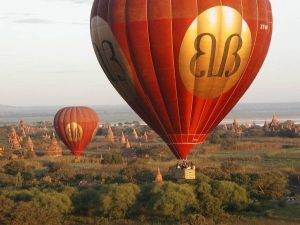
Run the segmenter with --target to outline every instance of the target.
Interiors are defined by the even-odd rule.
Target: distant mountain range
[[[260,123],[271,119],[274,112],[281,120],[291,119],[300,123],[300,103],[241,103],[243,104],[238,104],[226,118],[225,121],[231,121],[236,118],[242,121],[253,121]],[[11,123],[17,122],[18,120],[23,119],[29,122],[35,122],[39,121],[52,120],[55,113],[64,106],[16,106],[0,105],[0,124]],[[97,111],[101,118],[102,122],[109,122],[114,123],[138,120],[136,121],[142,121],[127,105],[118,105],[116,106],[89,106]]]

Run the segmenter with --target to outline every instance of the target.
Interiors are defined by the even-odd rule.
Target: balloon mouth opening
[[[187,160],[188,156],[188,155],[191,151],[193,147],[197,144],[201,144],[204,142],[199,142],[195,143],[172,143],[168,144],[169,147],[175,156],[178,160]]]
[[[79,153],[79,151],[77,152],[72,151],[71,153],[77,158],[77,157],[81,157],[83,153],[83,152],[80,151]]]
[[[169,135],[170,139],[174,141],[172,142],[167,143],[167,144],[177,159],[182,160],[187,160],[188,155],[193,147],[198,144],[203,144],[207,136],[207,134],[172,134],[174,135]]]

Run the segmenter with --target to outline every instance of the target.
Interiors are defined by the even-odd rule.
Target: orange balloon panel
[[[72,154],[77,156],[81,155],[96,133],[99,125],[99,119],[97,113],[93,110],[89,108],[85,107],[68,107],[62,109],[58,111],[54,119],[54,126],[56,131],[61,139],[67,147],[71,150]]]
[[[98,59],[104,71],[114,87],[128,103],[163,139],[169,146],[177,158],[186,158],[193,145],[203,142],[211,131],[215,128],[237,103],[252,83],[259,71],[264,61],[269,48],[272,34],[272,15],[270,2],[266,0],[120,0],[94,0],[91,16],[91,35],[94,48]]]

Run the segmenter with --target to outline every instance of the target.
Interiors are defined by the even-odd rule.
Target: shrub
[[[12,161],[10,162],[4,166],[5,173],[12,175],[17,175],[18,173],[22,173],[26,171],[26,165],[24,161]]]
[[[13,210],[14,206],[14,202],[10,199],[6,197],[5,196],[0,194],[0,224],[3,225],[10,225],[11,223],[11,213]]]
[[[265,136],[265,131],[261,128],[263,127],[254,126],[254,127],[246,129],[244,132],[244,135],[247,137],[261,137]]]
[[[95,214],[98,209],[99,201],[99,192],[93,189],[88,189],[80,192],[74,193],[72,197],[72,200],[74,207],[75,212],[81,214],[87,215],[91,215]]]
[[[135,177],[134,177],[136,181],[138,184],[151,183],[154,181],[154,175],[152,171],[145,169],[143,170],[142,170],[137,173],[136,173]]]
[[[36,190],[23,190],[19,191],[4,191],[0,197],[0,224],[7,225],[38,225],[42,224],[53,225],[61,225],[62,223],[63,214],[70,212],[71,207],[71,203],[69,198],[62,194],[55,192],[50,192],[46,193]]]
[[[0,173],[0,187],[14,186],[15,184],[16,178],[13,176],[8,174]]]
[[[57,211],[62,214],[64,214],[69,213],[72,209],[72,203],[70,199],[67,195],[53,191],[44,192],[36,191],[34,194],[33,201],[35,202],[36,206],[43,208],[51,208]]]
[[[288,180],[287,177],[282,174],[278,172],[268,172],[266,173],[254,175],[251,176],[251,183],[249,187],[249,189],[251,192],[252,196],[257,198],[264,199],[272,199],[277,200],[281,199],[285,196],[287,189],[288,184]]]
[[[39,225],[43,224],[52,225],[61,225],[62,223],[62,214],[53,207],[49,206],[50,207],[39,207],[41,206],[35,203],[37,202],[21,202],[17,204],[16,205],[14,209],[10,214],[11,214],[11,219],[10,224],[13,225]]]
[[[119,174],[116,179],[117,179],[118,182],[125,183],[134,183],[135,181],[135,176],[139,169],[136,167],[132,166],[128,166],[124,168],[119,172]]]
[[[57,211],[60,213],[67,213],[71,211],[72,204],[69,197],[67,195],[53,191],[49,191],[45,192],[33,189],[34,190],[24,190],[10,191],[4,192],[4,195],[12,200],[16,202],[33,202],[35,206],[43,208],[52,208],[52,209]]]
[[[199,213],[207,217],[213,218],[216,220],[224,213],[222,207],[222,202],[218,199],[216,197],[212,196],[212,188],[210,184],[205,182],[201,182],[201,183],[197,185],[196,190],[198,202],[197,207],[198,214]]]
[[[187,220],[189,225],[213,225],[217,224],[212,220],[214,219],[209,219],[200,214],[192,214],[188,216]]]
[[[212,144],[220,144],[222,143],[222,139],[220,133],[219,133],[215,131],[215,132],[212,133],[209,138],[209,142]]]
[[[212,188],[211,185],[205,182],[201,182],[198,186],[197,185],[196,192],[198,195],[200,197],[208,195],[211,195]]]
[[[119,164],[123,163],[123,158],[121,153],[116,151],[111,151],[109,152],[104,154],[103,157],[103,163],[106,164]]]
[[[23,182],[24,180],[20,172],[18,172],[15,178],[15,186],[18,187],[22,187],[23,186]]]
[[[19,202],[23,201],[24,202],[28,202],[32,200],[33,198],[33,193],[27,190],[23,190],[25,191],[19,191],[15,193],[12,193],[11,197],[15,202]]]
[[[212,218],[215,220],[218,220],[224,213],[223,209],[222,208],[222,204],[221,200],[211,195],[205,195],[201,198],[199,199],[197,207],[198,212],[207,217]]]
[[[241,186],[246,187],[248,186],[250,181],[250,177],[246,174],[240,173],[235,173],[231,174],[231,181],[235,183],[236,183]]]
[[[229,180],[230,178],[230,174],[225,171],[224,172],[221,168],[215,167],[207,167],[203,169],[202,172],[204,175],[214,180]]]
[[[234,137],[228,136],[230,137],[227,137],[223,139],[222,140],[221,145],[221,149],[226,150],[237,150],[237,140],[239,140],[235,137]]]
[[[150,194],[149,192],[150,200],[148,204],[148,208],[152,211],[154,215],[172,218],[177,220],[181,218],[185,215],[192,211],[196,206],[196,197],[194,191],[192,187],[186,184],[181,185],[170,182],[167,182],[161,185],[155,185],[152,189]]]
[[[109,185],[106,189],[106,190],[101,193],[99,205],[99,210],[101,215],[105,217],[116,219],[125,218],[129,213],[131,209],[134,205],[136,203],[137,197],[140,191],[139,187],[137,185],[133,184],[123,184],[119,185]]]
[[[74,216],[71,215],[66,218],[64,218],[64,220],[63,225],[110,225],[112,224],[110,220],[106,218],[88,217],[79,217],[74,215]],[[117,223],[119,225],[127,225],[124,223]],[[132,223],[129,224],[133,225]],[[117,224],[116,223],[112,223],[115,224]]]
[[[239,211],[244,209],[249,205],[250,201],[246,190],[235,183],[226,181],[215,181],[213,184],[213,188],[212,192],[214,196],[221,200],[223,208],[226,210],[233,211]]]
[[[116,177],[116,181],[122,183],[136,183],[141,184],[148,183],[152,183],[154,179],[154,176],[152,171],[146,169],[142,169],[138,167],[133,165],[130,165],[120,171],[119,175]]]
[[[198,171],[197,170],[196,176],[196,180],[199,182],[204,182],[209,183],[211,180],[211,178]]]
[[[237,169],[238,171],[239,165],[233,162],[227,161],[224,162],[222,162],[221,165],[221,170],[227,174],[229,174],[236,171]]]
[[[76,194],[77,188],[68,186],[64,186],[62,192],[62,193],[66,195],[70,198],[72,197],[75,192]]]
[[[4,169],[5,173],[10,175],[15,176],[15,183],[14,185],[18,187],[26,186],[31,186],[34,179],[34,171],[36,167],[36,165],[31,164],[27,163],[24,161],[11,161],[4,166]]]

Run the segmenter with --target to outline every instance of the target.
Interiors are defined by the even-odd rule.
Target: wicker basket
[[[195,169],[177,169],[177,168],[173,170],[174,177],[177,179],[191,180],[195,180],[196,178],[196,174]]]

